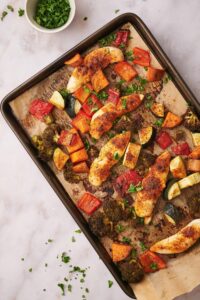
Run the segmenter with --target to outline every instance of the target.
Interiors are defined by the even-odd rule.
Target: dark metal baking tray
[[[101,38],[110,33],[125,23],[130,22],[134,26],[163,67],[172,78],[174,83],[185,99],[195,107],[199,113],[200,111],[200,105],[195,97],[182,78],[178,73],[166,55],[141,19],[137,15],[130,13],[125,13],[116,18],[91,35],[76,46],[64,54],[52,63],[25,82],[10,93],[4,98],[1,104],[1,111],[6,121],[31,157],[65,206],[80,227],[96,251],[99,256],[110,271],[122,289],[129,297],[134,298],[135,296],[129,284],[122,280],[119,271],[112,261],[105,249],[96,236],[89,229],[88,224],[67,193],[53,172],[48,165],[37,157],[37,153],[30,140],[30,139],[22,127],[13,114],[9,103],[21,94],[56,71],[63,66],[64,61],[70,58],[77,53],[82,53],[92,46]]]

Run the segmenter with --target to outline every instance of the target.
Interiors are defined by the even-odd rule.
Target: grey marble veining
[[[72,264],[83,267],[92,266],[88,271],[85,285],[90,291],[86,299],[105,300],[129,299],[122,291],[98,257],[83,234],[73,233],[77,226],[60,201],[24,150],[3,119],[0,114],[0,300],[30,300],[81,299],[82,291],[79,284],[73,281],[73,291],[64,298],[57,285],[68,272],[68,266],[60,263],[60,257],[56,259],[62,252],[71,250]],[[40,33],[31,28],[24,17],[18,17],[17,12],[9,14],[0,25],[0,100],[4,97],[7,93],[87,36],[116,16],[115,10],[120,9],[119,13],[128,12],[133,12],[139,15],[145,22],[182,75],[196,96],[200,99],[200,0],[109,0],[76,0],[77,10],[75,18],[70,27],[63,32],[52,35]],[[16,10],[24,5],[23,0],[0,0],[0,12],[5,8],[7,4],[12,4]],[[179,298],[179,300],[193,299],[200,299],[200,288],[196,288],[192,294]],[[114,281],[113,287],[109,289],[106,283],[109,279]],[[44,244],[49,238],[55,240],[51,243]],[[72,244],[71,237],[76,237],[76,242]],[[87,21],[82,21],[85,16],[89,17]],[[44,267],[47,262],[49,267]],[[33,272],[28,272],[31,267]]]

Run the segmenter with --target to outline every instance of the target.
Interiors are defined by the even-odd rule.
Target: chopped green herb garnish
[[[97,142],[97,139],[93,138],[91,139],[94,144],[98,143]]]
[[[172,79],[170,75],[167,74],[165,78],[163,79],[163,83],[166,84]]]
[[[62,294],[64,297],[65,293],[65,285],[62,283],[58,283],[58,288],[59,286],[62,291]]]
[[[119,48],[123,49],[127,46],[123,43],[121,43],[119,46]]]
[[[72,292],[72,285],[70,284],[69,283],[67,287],[69,292]]]
[[[140,246],[142,251],[143,251],[147,250],[147,248],[143,242],[141,240],[140,242]]]
[[[146,84],[147,82],[147,80],[146,79],[141,77],[142,76],[137,76],[136,78],[140,83],[142,86]]]
[[[62,262],[67,263],[70,261],[70,257],[65,254],[67,253],[63,252],[61,258]]]
[[[111,288],[113,284],[113,281],[109,280],[108,281],[108,287]]]
[[[120,10],[121,9],[116,9],[115,12],[116,15]]]
[[[151,262],[150,268],[153,270],[157,270],[158,268],[158,267],[157,263],[153,262],[152,264]]]
[[[114,155],[113,155],[115,160],[118,160],[119,159],[119,155],[118,152],[115,152]]]
[[[66,99],[68,97],[69,93],[66,89],[62,89],[58,92],[61,94],[64,99]]]
[[[113,40],[114,42],[116,38],[116,34],[115,33],[111,33],[111,34],[99,40],[99,42],[98,42],[101,47],[104,47],[112,44]]]
[[[91,108],[91,112],[95,112],[99,110],[99,107],[96,105],[95,105]]]
[[[87,87],[89,86],[83,86],[83,88],[86,93],[90,93],[91,92],[90,88]]]
[[[142,217],[137,217],[137,223],[141,225],[144,225],[144,218]]]
[[[1,21],[3,21],[6,16],[8,13],[9,12],[3,11],[1,17]]]
[[[41,26],[46,28],[51,29],[57,28],[63,26],[67,21],[69,17],[71,9],[70,5],[68,0],[41,0],[37,2],[37,3],[35,15],[35,21]]]
[[[132,249],[131,253],[131,257],[134,259],[138,258],[137,257],[137,250],[136,249]]]
[[[129,206],[129,201],[127,199],[123,199],[124,206],[127,207]]]
[[[68,282],[68,280],[65,276],[64,279],[64,281]]]
[[[78,230],[75,230],[75,234],[76,233],[80,234],[82,232],[79,228]]]
[[[126,60],[131,61],[135,60],[134,59],[133,55],[133,51],[127,51],[126,53],[125,51],[125,56]]]
[[[108,97],[108,93],[104,92],[106,91],[102,91],[98,93],[97,96],[100,100],[106,100]]]
[[[32,268],[31,269],[30,267],[29,272],[32,272]]]
[[[14,12],[14,10],[13,6],[9,5],[7,5],[7,8],[12,12]]]
[[[150,109],[152,105],[152,101],[146,101],[145,103],[145,107],[148,109]]]
[[[90,148],[90,144],[87,138],[84,138],[83,143],[84,141],[85,148],[87,152]],[[75,232],[76,232],[76,231],[75,230]]]
[[[83,19],[85,22],[88,18],[89,17],[84,17]]]
[[[117,224],[116,227],[116,231],[119,233],[123,232],[125,230],[125,226],[124,226],[121,224]]]
[[[24,15],[24,9],[19,8],[18,13],[18,14],[20,17]]]
[[[127,237],[124,236],[122,239],[122,242],[129,244],[131,243],[131,239]]]
[[[87,100],[87,104],[90,105],[94,104],[93,103],[93,101],[91,97],[90,96]]]
[[[72,236],[72,240],[71,238],[72,242],[76,242],[76,240],[74,236]]]
[[[84,283],[85,281],[82,277],[80,280],[81,283]]]
[[[70,273],[74,272],[85,273],[85,270],[80,268],[79,266],[75,266],[74,265],[73,270],[70,271]]]
[[[121,98],[122,104],[122,108],[125,109],[126,109],[127,105],[127,100],[125,98]]]
[[[134,193],[142,190],[143,188],[141,184],[139,184],[135,186],[134,184],[130,184],[128,191],[130,193]]]
[[[54,241],[52,239],[48,239],[48,243],[52,243]]]
[[[161,127],[163,123],[164,119],[162,118],[160,118],[156,120],[154,124],[155,125],[159,127]]]
[[[87,288],[85,288],[85,292],[88,293],[89,293],[89,289]]]
[[[115,134],[111,132],[107,132],[107,135],[110,139],[114,137],[115,135]]]

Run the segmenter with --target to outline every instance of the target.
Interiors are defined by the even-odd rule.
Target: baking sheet
[[[140,284],[131,284],[135,294],[139,300],[170,300],[180,295],[190,291],[198,285],[200,280],[199,256],[200,248],[198,244],[194,248],[189,250],[188,252],[168,261],[168,268],[152,274],[145,276],[145,278]],[[65,65],[58,71],[54,73],[46,79],[42,81],[15,99],[10,104],[14,114],[28,134],[29,135],[40,134],[44,129],[46,125],[30,116],[27,117],[28,108],[32,99],[40,97],[46,99],[50,97],[54,90],[58,90],[65,87],[70,73],[70,72]],[[158,101],[163,102],[166,107],[173,112],[181,116],[186,111],[188,106],[187,103],[175,86],[171,80],[164,87],[162,91],[158,97]],[[84,188],[82,184],[68,184],[64,179],[62,173],[58,173],[51,162],[49,163],[59,180],[75,203],[84,192]],[[134,38],[130,40],[129,48],[131,49],[136,46],[147,49],[146,45],[132,25],[131,26],[131,36]],[[160,67],[159,63],[153,55],[151,55],[152,63],[153,67]],[[138,71],[142,72],[142,68]]]

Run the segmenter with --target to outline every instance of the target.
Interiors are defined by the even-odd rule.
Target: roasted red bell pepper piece
[[[117,105],[118,101],[119,101],[120,95],[119,90],[115,89],[109,88],[108,93],[108,97],[107,102],[111,102],[115,105]]]
[[[93,114],[103,106],[101,102],[99,100],[95,95],[91,95],[85,102],[82,107],[82,108],[87,115],[91,117]]]
[[[90,125],[91,117],[90,117],[81,109],[74,119],[72,121],[72,125],[82,133],[85,133],[89,131],[90,129]]]
[[[133,170],[129,170],[120,175],[116,180],[114,184],[115,189],[118,193],[119,195],[123,196],[128,193],[129,188],[131,184],[135,185],[135,186],[142,182],[142,178],[137,172]]]
[[[136,46],[133,50],[134,59],[133,62],[135,64],[137,64],[141,66],[146,66],[147,68],[150,64],[150,55],[149,51],[147,51],[137,47]]]
[[[122,45],[127,46],[129,37],[130,35],[130,30],[126,29],[128,30],[125,29],[123,30],[119,30],[116,34],[116,38],[113,44],[117,47],[122,46]]]
[[[159,256],[153,252],[152,252],[148,250],[146,251],[140,255],[139,256],[139,260],[144,270],[144,272],[149,273],[151,273],[159,270],[162,269],[166,268],[166,264],[164,260]]]
[[[54,107],[51,103],[44,101],[40,99],[36,99],[32,101],[29,108],[29,113],[33,115],[36,118],[42,121],[46,115],[49,115],[51,111],[52,111]]]
[[[100,207],[102,203],[100,200],[93,195],[87,192],[81,197],[77,204],[78,208],[79,208],[87,214],[90,215]]]
[[[175,153],[173,154],[180,155],[186,155],[186,156],[190,154],[191,151],[189,146],[187,142],[183,142],[185,143],[181,143],[171,147],[172,151]]]
[[[162,131],[157,135],[156,140],[156,141],[161,148],[164,149],[165,149],[171,145],[173,141],[172,140],[170,136],[167,132],[163,131]]]

